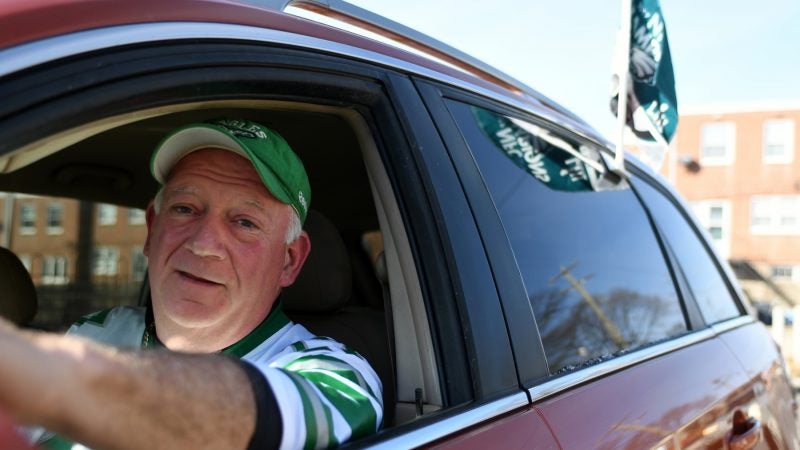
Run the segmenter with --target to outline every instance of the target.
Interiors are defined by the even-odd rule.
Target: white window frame
[[[45,255],[42,260],[42,267],[41,284],[52,285],[62,285],[68,283],[67,270],[67,258],[63,256],[57,256]]]
[[[732,208],[730,200],[718,199],[710,199],[706,200],[696,201],[691,202],[692,209],[703,227],[704,227],[720,255],[726,258],[730,257],[731,249],[732,219]],[[721,217],[717,218],[711,216],[711,212],[713,208],[720,208],[722,211]],[[715,238],[710,229],[717,227],[721,229],[720,238]]]
[[[20,235],[36,235],[37,209],[37,204],[28,202],[26,203],[22,203],[20,207],[20,216],[19,231]],[[27,226],[24,224],[25,216],[25,211],[32,211],[33,225],[31,226]]]
[[[94,248],[92,264],[92,273],[96,276],[116,276],[119,272],[119,265],[120,253],[118,248],[114,246],[98,246]]]
[[[791,119],[769,119],[764,122],[762,129],[762,155],[764,164],[791,164],[794,160],[795,122]],[[774,140],[774,134],[769,131],[773,127],[785,127],[782,132],[782,135],[778,137],[774,142],[770,140],[771,136]],[[782,146],[783,153],[770,155],[766,152],[771,145]]]
[[[753,196],[750,200],[750,232],[754,235],[800,235],[800,195],[775,195],[773,196]],[[756,219],[762,219],[760,223],[756,223]],[[792,223],[786,223],[788,218]]]
[[[129,208],[127,213],[128,219],[128,223],[131,225],[141,225],[146,223],[145,211],[137,208]]]
[[[130,276],[132,281],[143,281],[147,272],[147,258],[143,255],[143,246],[135,246],[131,248],[130,267]],[[140,273],[136,273],[137,266],[136,262],[138,257],[144,258],[144,271]]]
[[[97,209],[97,221],[98,225],[105,226],[115,225],[117,222],[118,209],[117,206],[109,204],[98,204]]]
[[[702,123],[700,130],[700,164],[707,166],[731,165],[735,160],[736,148],[736,126],[734,122],[729,121]],[[716,146],[721,145],[724,149],[723,155],[706,155],[706,149],[712,146]],[[715,133],[714,129],[718,129],[719,137],[719,142],[711,138],[708,134]]]
[[[47,205],[45,221],[46,221],[45,225],[46,233],[50,235],[56,235],[63,234],[64,230],[63,226],[64,220],[64,207],[62,203],[55,202]],[[54,209],[59,209],[60,219],[60,225],[55,226],[51,226],[51,211],[56,210]]]

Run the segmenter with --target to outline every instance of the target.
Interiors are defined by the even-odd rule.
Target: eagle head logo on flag
[[[675,83],[664,18],[657,0],[632,0],[628,55],[619,55],[627,62],[616,66],[628,71],[627,84],[624,88],[628,101],[626,123],[638,138],[668,144],[673,137],[678,123],[677,99],[675,91]],[[620,90],[619,81],[620,77],[615,75],[611,102],[612,110],[616,115]]]

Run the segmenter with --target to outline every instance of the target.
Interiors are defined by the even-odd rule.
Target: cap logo
[[[307,203],[302,191],[298,191],[298,199],[299,203],[303,206],[304,211],[307,211]]]
[[[225,128],[235,136],[253,139],[259,138],[263,139],[267,138],[267,134],[265,132],[259,125],[249,122],[237,120],[221,120],[214,123]]]

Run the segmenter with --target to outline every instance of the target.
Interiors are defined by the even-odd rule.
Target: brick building
[[[41,328],[59,330],[85,314],[119,304],[136,304],[145,274],[147,265],[142,249],[146,234],[144,210],[78,201],[71,199],[0,193],[0,246],[9,248],[18,256],[30,273],[37,288],[38,310],[34,325]]]
[[[5,213],[0,220],[3,232],[3,245],[18,255],[30,272],[36,284],[65,284],[76,276],[79,248],[79,218],[80,202],[72,199],[18,195],[11,197],[6,194],[0,194],[0,211],[6,212],[6,202],[13,202],[13,211],[7,219]],[[141,281],[146,267],[146,261],[142,254],[142,245],[146,236],[144,211],[102,204],[83,204],[90,209],[91,219],[89,237],[91,244],[88,252],[91,278],[118,282]],[[11,227],[4,223],[10,219]]]
[[[690,203],[701,222],[705,225],[715,242],[720,253],[730,260],[748,295],[756,302],[800,304],[800,160],[799,147],[800,101],[782,103],[694,108],[682,110],[677,135],[671,147],[674,156],[663,166],[662,171]]]

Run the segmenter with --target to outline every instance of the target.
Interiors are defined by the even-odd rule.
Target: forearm
[[[95,448],[245,448],[253,432],[255,421],[255,404],[247,377],[237,364],[223,357],[207,355],[186,355],[161,352],[125,352],[103,347],[81,339],[44,334],[22,333],[0,324],[0,355],[4,356],[0,370],[0,407],[21,421],[40,425]]]

